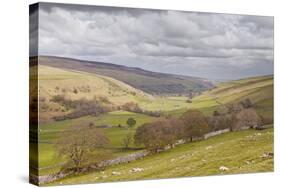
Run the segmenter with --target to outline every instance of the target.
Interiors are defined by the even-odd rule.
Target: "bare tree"
[[[103,159],[102,154],[94,154],[94,151],[104,146],[108,143],[108,139],[101,130],[93,127],[75,125],[62,132],[56,142],[55,147],[59,155],[60,156],[64,157],[67,161],[66,165],[64,166],[62,170],[73,170],[74,172],[78,172],[84,167],[92,164],[98,161]]]
[[[256,110],[251,108],[247,109],[244,109],[240,111],[240,112],[236,114],[236,120],[234,125],[234,129],[236,130],[243,129],[245,127],[255,128],[259,125],[260,119],[260,118],[256,112]]]
[[[189,137],[191,142],[194,139],[192,138],[201,137],[210,130],[209,129],[208,123],[205,117],[201,111],[197,110],[189,110],[183,114],[180,118],[183,122],[184,130],[184,136],[187,140]]]
[[[136,144],[138,145],[143,144],[147,150],[148,150],[153,153],[158,152],[158,151],[163,149],[167,146],[173,147],[173,146],[177,139],[179,139],[179,135],[182,131],[178,130],[180,129],[180,121],[175,119],[171,119],[169,120],[164,120],[147,123],[146,123],[141,126],[137,128],[134,138]]]
[[[129,133],[125,135],[122,141],[123,141],[124,148],[127,149],[129,148],[129,146],[133,139],[133,137],[131,133]]]

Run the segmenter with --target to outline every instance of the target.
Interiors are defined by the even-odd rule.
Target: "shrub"
[[[247,98],[239,103],[245,108],[250,108],[254,107],[254,105],[250,99],[248,98]]]
[[[51,100],[52,102],[61,103],[65,101],[65,97],[62,95],[54,95]]]
[[[122,104],[122,108],[121,106],[122,110],[133,112],[140,113],[144,112],[142,110],[137,103],[131,102],[127,102],[129,103],[125,103],[123,106]]]
[[[219,116],[220,114],[216,109],[213,113],[213,116]]]
[[[192,103],[192,100],[188,99],[185,101],[188,103]]]
[[[73,93],[78,94],[78,90],[75,88],[73,91]]]
[[[136,124],[136,120],[135,119],[130,117],[131,118],[128,118],[127,122],[126,122],[129,127],[131,128]]]

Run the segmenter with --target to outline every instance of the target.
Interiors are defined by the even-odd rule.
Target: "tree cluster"
[[[132,102],[128,102],[118,108],[121,110],[123,110],[136,113],[140,113],[145,114],[150,116],[159,117],[163,114],[162,113],[161,111],[155,111],[145,110],[140,107],[137,103]]]
[[[51,101],[54,102],[58,103],[68,110],[71,109],[73,110],[69,113],[65,115],[54,117],[54,119],[58,121],[68,119],[72,119],[77,118],[88,115],[98,116],[99,115],[113,110],[114,108],[106,98],[102,97],[95,97],[91,100],[85,99],[86,98],[75,100],[67,99],[65,96],[61,95],[55,95],[52,99]]]
[[[138,145],[143,145],[148,150],[152,152],[156,152],[162,150],[168,145],[172,147],[174,143],[178,140],[183,139],[191,142],[198,139],[202,139],[206,133],[225,129],[229,129],[233,131],[241,130],[247,128],[257,128],[261,123],[261,119],[256,112],[251,101],[247,99],[243,101],[238,103],[229,104],[225,106],[221,106],[218,110],[214,111],[213,115],[210,117],[205,117],[201,111],[192,109],[187,111],[178,118],[167,117],[167,119],[162,120],[143,124],[142,126],[138,127],[134,136],[135,143]]]

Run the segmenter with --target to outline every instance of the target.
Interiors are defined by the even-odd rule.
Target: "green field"
[[[165,178],[200,176],[212,175],[219,174],[217,175],[228,174],[243,173],[266,172],[273,171],[273,158],[271,157],[263,158],[262,155],[266,152],[273,152],[273,128],[261,131],[250,130],[244,131],[227,133],[222,135],[211,138],[207,140],[181,145],[171,150],[163,152],[159,154],[150,156],[130,163],[109,167],[104,171],[98,172],[94,172],[73,177],[66,178],[53,183],[51,184],[69,184],[86,183],[112,181],[122,181],[148,179]],[[143,168],[142,172],[131,173],[130,170],[134,168]],[[221,165],[227,167],[229,170],[224,171],[220,170]],[[113,175],[112,172],[117,172],[121,175]]]
[[[110,152],[113,158],[117,156],[124,155],[134,151],[135,150],[123,152],[122,140],[125,135],[130,132],[134,133],[137,127],[141,125],[146,122],[150,122],[160,118],[151,117],[143,114],[139,114],[130,112],[120,111],[116,111],[98,117],[88,116],[71,120],[60,121],[43,125],[40,126],[39,139],[39,166],[43,169],[39,171],[42,176],[51,172],[53,173],[58,171],[60,166],[57,166],[57,164],[62,163],[64,160],[56,156],[53,144],[61,131],[62,131],[73,125],[87,125],[92,122],[97,126],[106,124],[107,125],[112,125],[112,128],[104,128],[102,129],[110,141],[109,145],[107,147],[107,152]],[[137,122],[134,128],[127,128],[126,122],[129,117],[134,118]],[[129,146],[137,150],[138,148],[133,143]],[[118,126],[119,124],[123,126],[120,129]]]

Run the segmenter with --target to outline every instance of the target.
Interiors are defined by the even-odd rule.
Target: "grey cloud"
[[[137,9],[57,4],[47,3],[40,3],[39,54],[46,55],[64,56],[90,60],[96,60],[130,66],[134,66],[156,71],[218,79],[231,79],[273,73],[273,17],[201,13],[192,12],[157,10]]]

